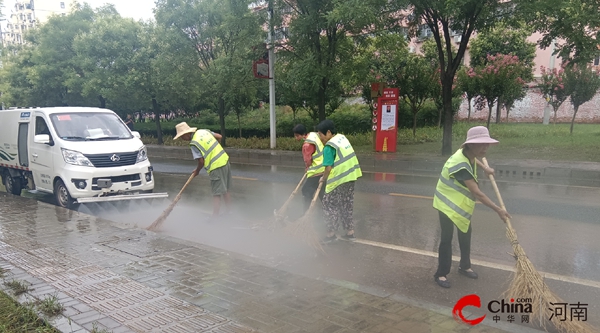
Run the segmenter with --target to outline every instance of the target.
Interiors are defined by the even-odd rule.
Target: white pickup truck
[[[0,110],[0,173],[7,192],[18,195],[25,189],[53,194],[58,206],[69,207],[76,203],[81,203],[167,197],[167,193],[153,193],[154,185],[153,169],[148,159],[146,148],[140,139],[139,133],[130,131],[117,114],[107,109],[80,107],[50,107],[48,108],[35,108]]]

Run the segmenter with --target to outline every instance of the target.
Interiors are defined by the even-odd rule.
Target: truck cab
[[[14,194],[19,194],[23,188],[53,194],[58,206],[69,207],[76,203],[166,197],[167,193],[153,194],[154,185],[153,170],[147,155],[146,148],[139,138],[139,134],[130,130],[116,113],[107,109],[80,107],[57,107],[53,108],[19,109],[0,111],[0,125],[3,129],[0,140],[0,158],[0,170],[6,190]]]

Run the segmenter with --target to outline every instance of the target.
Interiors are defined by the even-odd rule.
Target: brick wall
[[[541,94],[537,92],[530,91],[523,100],[516,103],[511,110],[509,116],[509,122],[542,122],[545,107],[547,103]],[[600,123],[600,94],[597,94],[594,98],[581,106],[580,107],[576,117],[576,123]],[[559,108],[557,114],[557,122],[570,122],[573,115],[573,108],[568,98]],[[487,106],[484,110],[476,111],[472,106],[471,119],[483,120],[487,120],[488,112]],[[457,116],[459,120],[466,120],[468,113],[468,102],[464,100]],[[506,110],[502,110],[502,122],[506,122]],[[496,107],[494,106],[491,121],[495,122]],[[554,113],[551,112],[550,122],[553,122]]]

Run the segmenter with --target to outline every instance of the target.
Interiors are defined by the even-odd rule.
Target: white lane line
[[[353,242],[371,246],[388,249],[410,253],[415,254],[437,258],[439,254],[430,251],[422,250],[396,245],[361,239],[357,239]],[[600,289],[600,282],[555,274],[538,271],[542,277],[558,281],[571,283]],[[472,264],[489,268],[512,272],[516,271],[515,267],[507,265],[472,259]],[[460,257],[456,256],[453,256],[453,261],[460,262]]]

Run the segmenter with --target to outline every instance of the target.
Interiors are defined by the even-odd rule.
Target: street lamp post
[[[268,5],[269,30],[268,35],[269,48],[268,52],[269,62],[269,95],[270,117],[270,148],[275,150],[276,146],[276,124],[275,101],[275,73],[274,68],[275,58],[274,41],[275,37],[273,19],[273,0],[269,0]]]

